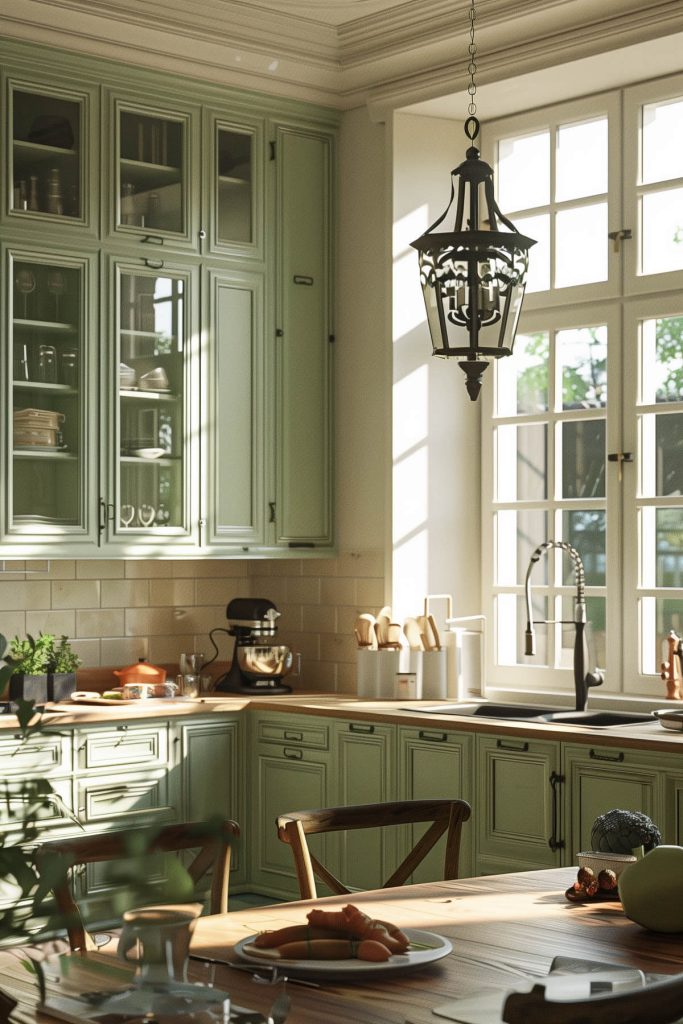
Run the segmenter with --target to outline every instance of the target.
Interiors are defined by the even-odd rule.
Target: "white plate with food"
[[[273,951],[254,946],[256,935],[249,936],[236,944],[234,950],[238,957],[250,964],[276,966],[284,975],[335,976],[342,978],[359,978],[403,972],[432,964],[448,955],[452,950],[452,943],[444,937],[428,931],[406,928],[404,932],[411,944],[406,953],[392,955],[384,962],[365,961],[354,958],[334,960],[296,960],[267,956]]]

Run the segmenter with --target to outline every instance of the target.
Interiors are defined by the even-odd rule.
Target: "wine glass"
[[[25,269],[21,269],[17,274],[15,280],[16,289],[19,294],[23,295],[24,301],[23,319],[27,319],[27,301],[28,295],[32,293],[36,287],[36,278],[32,271]]]
[[[66,290],[66,281],[64,273],[58,270],[52,270],[47,273],[46,285],[48,292],[55,297],[55,321],[59,321],[59,298]]]
[[[136,511],[134,506],[130,504],[122,504],[120,510],[120,519],[122,526],[126,527],[130,526],[135,516]]]
[[[146,504],[142,504],[138,510],[138,517],[140,522],[143,527],[150,527],[154,522],[156,514],[156,510],[153,506]]]

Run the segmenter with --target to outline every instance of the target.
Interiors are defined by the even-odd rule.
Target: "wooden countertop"
[[[141,700],[131,704],[101,707],[90,705],[49,705],[45,723],[49,728],[112,723],[244,712],[250,710],[284,712],[426,728],[446,731],[514,735],[546,740],[645,750],[683,752],[683,733],[665,729],[656,721],[612,728],[591,728],[586,726],[476,718],[471,716],[439,715],[423,710],[439,704],[453,704],[453,701],[412,701],[408,710],[406,700],[381,701],[312,692],[272,696],[212,695],[191,700]],[[17,730],[17,721],[14,715],[0,716],[0,730]]]

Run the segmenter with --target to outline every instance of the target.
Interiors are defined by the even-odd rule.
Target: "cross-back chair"
[[[306,840],[307,835],[350,830],[424,823],[431,823],[425,832],[402,862],[381,887],[386,888],[403,885],[445,832],[446,844],[443,873],[443,879],[457,879],[462,825],[470,818],[471,808],[466,801],[458,799],[438,799],[434,800],[411,800],[297,811],[278,816],[276,820],[279,839],[290,846],[293,854],[301,898],[306,899],[317,899],[316,876],[335,894],[347,894],[352,892],[311,853]]]
[[[114,861],[149,854],[198,849],[197,853],[186,870],[195,886],[212,869],[209,906],[211,914],[227,912],[231,847],[240,834],[239,824],[231,820],[170,824],[157,829],[134,829],[84,836],[44,843],[35,851],[38,867],[55,880],[52,887],[58,912],[66,926],[71,950],[96,949],[96,944],[85,928],[73,890],[73,867],[98,862]]]

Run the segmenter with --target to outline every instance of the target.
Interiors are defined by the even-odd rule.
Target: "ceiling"
[[[389,111],[410,105],[417,113],[461,117],[461,106],[442,99],[462,92],[467,82],[470,0],[15,0],[0,6],[0,36],[29,40],[197,77],[222,84],[255,89],[344,109],[366,104],[373,118],[383,120]],[[476,0],[477,81],[480,87],[515,81],[552,69],[551,89],[559,67],[589,60],[598,73],[610,54],[620,73],[636,71],[641,79],[651,74],[628,49],[664,40],[666,53],[652,52],[653,75],[680,67],[680,35],[683,31],[682,0],[510,0]],[[567,73],[567,86],[588,92],[596,87],[592,79],[585,83],[575,69]]]

